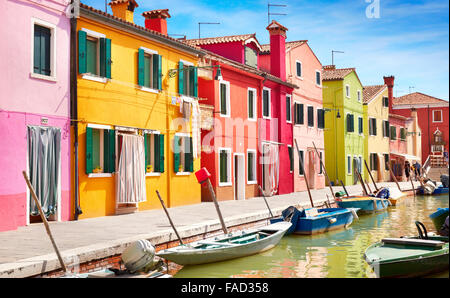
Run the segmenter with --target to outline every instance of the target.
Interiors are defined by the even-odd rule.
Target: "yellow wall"
[[[389,137],[383,137],[383,121],[389,121],[389,108],[383,106],[382,97],[388,97],[388,89],[386,88],[374,98],[366,104],[364,104],[364,125],[365,147],[365,159],[369,168],[370,168],[370,153],[377,153],[378,155],[379,167],[380,171],[371,171],[372,175],[376,182],[380,181],[389,181],[390,177],[389,170],[385,170],[384,158],[383,154],[389,154]],[[376,136],[369,135],[369,118],[376,118],[377,134]],[[366,174],[366,178],[369,182],[370,178],[366,168],[364,165],[364,170]]]
[[[111,68],[111,79],[106,83],[97,82],[85,79],[79,74],[78,79],[79,157],[79,177],[80,203],[83,213],[80,218],[96,217],[115,214],[115,176],[102,178],[91,178],[86,175],[86,128],[88,123],[106,125],[158,130],[164,135],[165,153],[164,173],[155,177],[146,177],[147,189],[147,201],[139,204],[139,210],[162,208],[155,192],[157,188],[168,207],[190,204],[201,203],[200,185],[196,181],[195,174],[181,176],[174,173],[172,147],[175,132],[190,132],[190,124],[184,130],[179,127],[172,127],[172,120],[182,117],[178,105],[171,105],[171,95],[177,95],[178,89],[178,77],[168,78],[168,69],[178,68],[178,63],[180,59],[196,64],[197,58],[192,54],[186,53],[126,32],[81,17],[78,21],[77,31],[83,28],[104,34],[111,40],[111,58],[113,62]],[[163,91],[158,94],[142,91],[137,87],[138,50],[141,46],[157,51],[162,58]],[[194,172],[200,168],[200,158],[194,159]]]

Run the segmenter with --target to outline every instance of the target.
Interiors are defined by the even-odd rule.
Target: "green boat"
[[[428,235],[425,228],[422,223],[416,221],[416,225],[419,231],[419,236],[412,237],[392,238],[385,238],[367,248],[364,255],[366,261],[373,269],[377,277],[383,278],[396,277],[418,277],[448,270],[449,266],[449,248],[448,237],[436,236]]]

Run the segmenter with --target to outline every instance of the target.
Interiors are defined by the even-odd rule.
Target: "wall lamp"
[[[221,70],[220,65],[213,65],[211,66],[205,66],[201,67],[191,66],[183,66],[183,68],[182,69],[170,69],[168,72],[169,79],[170,78],[172,78],[176,76],[177,72],[178,72],[181,70],[183,71],[188,70],[195,68],[200,69],[204,69],[213,68],[211,69],[217,68],[216,76],[215,76],[214,80],[218,81],[222,80]]]
[[[341,116],[339,112],[339,109],[327,108],[324,109],[325,112],[329,112],[333,110],[336,111],[337,111],[336,119],[337,117],[338,119],[342,117]]]

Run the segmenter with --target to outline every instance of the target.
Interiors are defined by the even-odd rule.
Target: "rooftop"
[[[393,101],[393,105],[405,105],[424,104],[449,104],[449,102],[435,97],[418,92],[414,92],[400,97],[394,97]]]
[[[323,67],[323,76],[322,80],[326,81],[335,80],[342,80],[349,74],[354,71],[355,71],[355,68],[350,68],[336,69],[334,65],[328,65]]]
[[[364,103],[368,103],[371,99],[375,98],[377,94],[378,94],[388,86],[385,85],[375,85],[371,86],[364,86],[363,89],[363,101]]]

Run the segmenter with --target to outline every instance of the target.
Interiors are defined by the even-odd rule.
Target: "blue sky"
[[[343,54],[335,54],[335,63],[338,68],[355,67],[363,85],[383,84],[383,75],[394,75],[396,79],[395,96],[400,96],[412,92],[421,92],[449,101],[449,0],[416,0],[412,1],[402,0],[297,0],[293,1],[281,0],[273,0],[269,3],[287,5],[287,7],[272,7],[271,12],[288,14],[284,16],[275,15],[271,17],[288,28],[287,41],[307,39],[311,47],[323,65],[331,64],[331,50],[345,51]],[[229,1],[183,0],[167,0],[163,1],[145,0],[136,0],[139,6],[135,11],[135,22],[139,25],[145,25],[141,13],[147,10],[168,8],[172,17],[168,21],[168,34],[183,34],[190,38],[198,38],[198,22],[220,22],[220,25],[201,25],[201,37],[256,33],[260,44],[268,43],[269,37],[265,28],[267,24],[267,0],[233,0]],[[85,4],[104,10],[106,0],[80,0]],[[369,6],[374,7],[379,3],[379,17],[370,18],[365,14]]]

